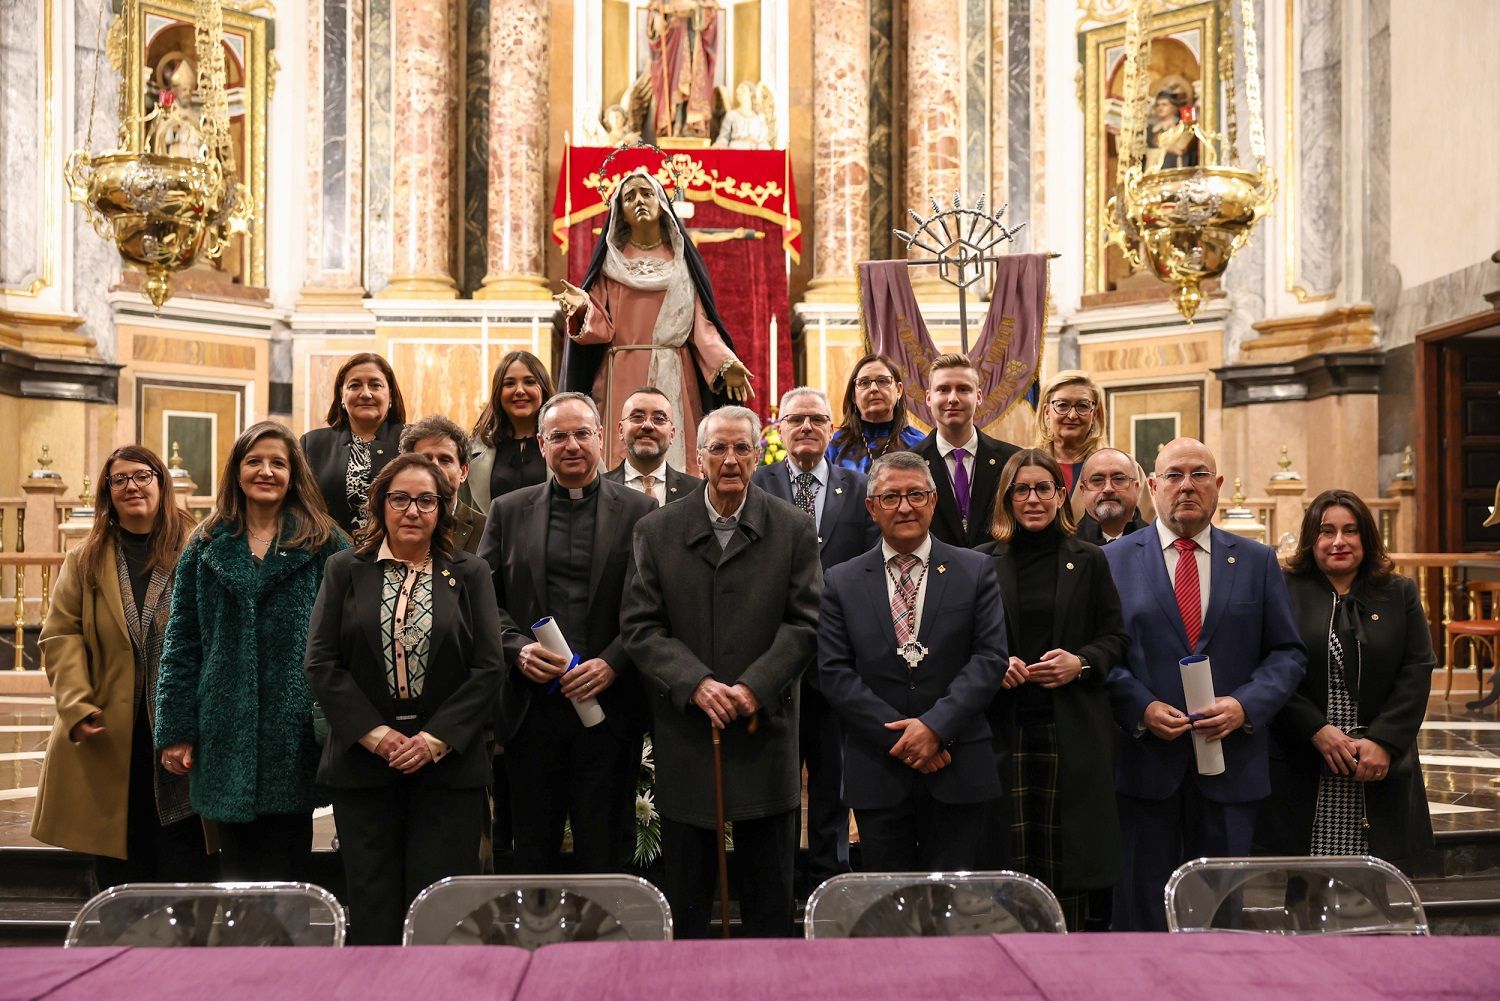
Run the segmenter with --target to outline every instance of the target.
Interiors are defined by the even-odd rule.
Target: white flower
[[[652,793],[650,791],[638,793],[635,803],[635,816],[638,824],[650,824],[655,820],[657,815]]]

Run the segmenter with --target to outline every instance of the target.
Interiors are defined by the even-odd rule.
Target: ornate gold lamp
[[[1245,87],[1250,118],[1249,145],[1255,169],[1239,167],[1235,112],[1232,0],[1225,0],[1225,33],[1220,59],[1226,105],[1227,139],[1222,145],[1229,163],[1220,164],[1220,143],[1225,137],[1203,131],[1189,107],[1178,127],[1183,148],[1195,140],[1200,151],[1199,166],[1166,166],[1159,150],[1147,150],[1145,128],[1148,99],[1149,34],[1143,27],[1153,0],[1134,0],[1125,25],[1124,120],[1120,134],[1118,193],[1108,204],[1109,242],[1120,248],[1134,269],[1148,265],[1160,280],[1175,286],[1174,303],[1190,323],[1203,298],[1200,286],[1204,280],[1222,275],[1234,253],[1248,241],[1258,220],[1270,211],[1277,189],[1274,173],[1266,161],[1253,0],[1240,0],[1243,50],[1247,75]]]
[[[123,260],[146,271],[146,293],[158,309],[171,294],[171,274],[192,266],[202,256],[217,258],[234,234],[244,232],[250,219],[248,197],[237,176],[228,119],[220,0],[194,0],[194,29],[197,70],[184,63],[151,112],[138,122],[130,115],[129,89],[139,81],[122,80],[118,148],[95,155],[92,151],[92,121],[100,68],[96,54],[86,146],[69,154],[65,170],[72,200],[83,205],[97,234],[115,244]],[[122,34],[111,33],[111,54],[122,74],[126,63],[122,38],[130,37],[128,26],[139,24],[139,0],[123,0],[116,26]],[[100,1],[101,22],[105,0]]]

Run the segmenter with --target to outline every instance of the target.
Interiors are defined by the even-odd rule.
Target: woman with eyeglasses
[[[1086,460],[1104,441],[1106,423],[1101,390],[1089,375],[1081,370],[1063,370],[1051,377],[1041,389],[1037,417],[1038,431],[1037,446],[1055,460],[1062,471],[1065,491],[1071,495]]]
[[[1011,653],[1002,690],[989,708],[996,762],[1007,795],[994,809],[987,837],[985,868],[1015,868],[1044,881],[1059,898],[1070,931],[1108,929],[1110,890],[1122,875],[1122,849],[1115,797],[1111,749],[1115,734],[1105,682],[1108,671],[1125,654],[1126,642],[1119,597],[1102,550],[1074,538],[1074,517],[1065,502],[1062,471],[1052,456],[1040,449],[1022,449],[1002,469],[992,532],[996,541],[977,548],[992,556],[1000,582]]]
[[[551,377],[539,358],[527,351],[513,351],[503,357],[492,375],[490,396],[471,433],[473,438],[468,479],[460,490],[460,497],[487,515],[491,501],[516,489],[541,483],[546,480],[546,466],[537,441],[537,416],[543,403],[555,393]]]
[[[155,743],[166,771],[190,779],[191,805],[202,818],[218,822],[223,878],[239,881],[306,880],[310,860],[317,746],[313,726],[313,700],[302,671],[310,617],[328,558],[350,543],[327,513],[305,457],[291,433],[279,423],[265,420],[246,429],[235,441],[217,487],[213,511],[194,533],[178,564],[157,689]]]
[[[111,452],[99,475],[93,503],[94,521],[87,538],[65,558],[39,641],[57,712],[39,779],[31,832],[39,841],[95,856],[95,874],[101,890],[126,882],[176,882],[212,880],[216,868],[205,850],[204,830],[189,804],[187,782],[160,769],[152,742],[159,663],[169,609],[173,573],[193,525],[190,515],[171,501],[168,469],[154,451],[130,444]]]
[[[1272,794],[1261,809],[1257,841],[1277,854],[1373,855],[1402,865],[1414,861],[1434,842],[1416,743],[1429,695],[1435,657],[1415,581],[1395,573],[1369,508],[1355,493],[1334,488],[1315,497],[1303,517],[1297,549],[1284,570],[1292,605],[1308,655],[1304,680],[1270,726]]]
[[[855,363],[844,392],[842,422],[833,435],[827,451],[830,462],[867,473],[873,459],[891,452],[913,450],[926,436],[908,424],[902,371],[892,360],[881,354],[869,353]]]
[[[354,549],[330,558],[313,613],[306,655],[306,678],[325,713],[330,730],[317,770],[318,784],[331,791],[350,903],[352,945],[399,944],[405,912],[419,891],[445,877],[477,873],[491,763],[484,732],[493,719],[502,677],[501,623],[487,563],[452,546],[452,492],[444,473],[426,456],[408,452],[389,463],[371,486],[369,520]]]
[[[336,373],[333,396],[326,417],[327,427],[311,430],[302,436],[300,443],[328,513],[340,528],[350,535],[361,527],[369,485],[382,468],[399,453],[399,444],[406,417],[403,396],[389,362],[378,354],[363,352],[348,358]]]

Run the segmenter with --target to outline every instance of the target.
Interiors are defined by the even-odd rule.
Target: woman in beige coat
[[[58,716],[48,743],[31,834],[44,842],[96,856],[96,877],[101,888],[132,881],[187,881],[213,879],[214,867],[205,850],[202,824],[188,806],[187,780],[169,775],[157,762],[152,743],[156,674],[170,604],[172,574],[193,522],[170,498],[169,473],[160,458],[144,446],[126,445],[109,455],[97,482],[94,525],[84,542],[66,557],[41,635],[44,666],[53,690]]]

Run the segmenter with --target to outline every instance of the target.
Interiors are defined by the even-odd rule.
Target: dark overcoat
[[[1128,641],[1123,624],[1120,601],[1105,555],[1098,547],[1072,537],[1063,537],[1057,549],[1056,588],[1051,645],[1087,659],[1091,668],[1071,683],[1049,690],[1057,736],[1057,789],[1062,885],[1073,889],[1112,886],[1121,876],[1122,843],[1114,790],[1113,744],[1115,728],[1105,681],[1111,666],[1123,659]],[[976,550],[992,556],[1004,602],[1010,650],[1019,650],[1020,583],[1010,542],[992,542]],[[997,759],[1003,780],[1014,731],[1019,689],[1003,690],[991,704],[990,720],[996,735]]]
[[[727,685],[746,684],[760,704],[758,729],[752,734],[744,720],[734,721],[722,735],[725,816],[732,820],[764,817],[797,808],[800,798],[800,763],[798,753],[799,678],[814,654],[822,575],[813,523],[799,509],[750,484],[735,534],[722,551],[709,520],[702,486],[682,501],[667,505],[638,522],[634,543],[638,583],[627,592],[622,608],[621,633],[646,687],[653,720],[657,807],[667,819],[712,829],[715,823],[713,763],[709,718],[690,701],[694,689],[707,676]]]
[[[1385,586],[1372,586],[1366,579],[1357,580],[1350,593],[1359,604],[1364,641],[1357,643],[1355,657],[1346,656],[1346,666],[1358,676],[1358,720],[1368,736],[1392,754],[1386,779],[1365,783],[1368,844],[1373,855],[1390,860],[1411,860],[1434,842],[1416,742],[1427,704],[1435,660],[1427,624],[1414,581],[1398,576]],[[1309,851],[1319,780],[1327,767],[1310,738],[1327,723],[1328,638],[1335,591],[1320,573],[1286,577],[1295,618],[1308,654],[1307,674],[1271,727],[1272,796],[1262,807],[1257,833],[1259,843],[1279,853],[1305,854]]]

